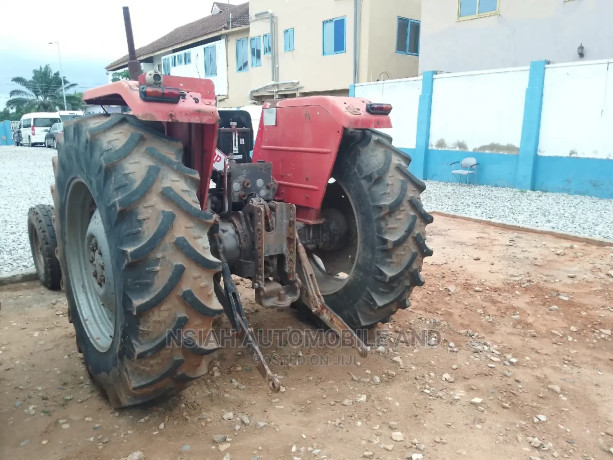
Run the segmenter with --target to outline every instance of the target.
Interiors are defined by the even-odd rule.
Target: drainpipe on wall
[[[269,22],[271,47],[271,73],[272,83],[279,82],[279,70],[278,61],[276,29],[276,18],[270,9],[266,11],[259,12],[254,15],[255,20],[268,18]]]
[[[271,12],[269,16],[270,23],[271,61],[271,71],[272,81],[275,82],[279,81],[278,72],[278,67],[277,58],[278,60],[276,42],[275,17]]]
[[[360,28],[361,18],[362,0],[354,0],[354,45],[353,68],[353,84],[358,83],[359,77],[359,55],[360,49],[361,27]]]
[[[225,95],[216,95],[217,104],[218,103],[229,98],[230,88],[229,73],[230,75],[228,58],[229,52],[229,37],[226,33],[226,35],[221,35],[224,42],[225,53],[226,59],[226,88]],[[217,47],[216,52],[217,54]],[[204,55],[203,58],[204,60]]]

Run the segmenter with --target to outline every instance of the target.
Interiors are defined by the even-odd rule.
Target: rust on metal
[[[237,321],[240,327],[239,329],[241,338],[246,341],[246,344],[253,353],[253,361],[262,377],[265,378],[270,389],[275,392],[279,392],[281,388],[280,382],[277,376],[270,370],[262,353],[256,341],[252,329],[246,325],[242,318],[238,314]]]
[[[292,204],[276,202],[268,203],[260,199],[253,199],[250,204],[253,215],[253,219],[255,239],[255,275],[253,279],[253,285],[256,290],[256,302],[263,306],[276,307],[287,307],[300,296],[300,283],[296,276],[296,245],[295,208]],[[271,258],[275,259],[277,269],[283,284],[267,279],[266,264],[271,262]]]
[[[304,277],[303,278],[304,286],[306,291],[305,295],[307,303],[313,314],[317,316],[336,333],[342,339],[348,338],[361,356],[366,358],[369,348],[341,318],[326,305],[318,286],[314,271],[309,260],[304,247],[301,243],[296,232],[296,237],[298,253]]]
[[[245,312],[240,299],[240,296],[232,278],[229,266],[223,254],[224,253],[220,253],[220,259],[222,263],[222,274],[227,305],[226,314],[236,328],[239,335],[243,340],[244,344],[253,352],[253,361],[261,375],[266,379],[269,387],[273,391],[278,392],[281,387],[278,377],[270,370],[262,353],[257,343],[253,330],[249,327]],[[217,241],[219,245],[219,237],[216,235]]]

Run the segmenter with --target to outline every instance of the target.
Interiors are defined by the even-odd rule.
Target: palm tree
[[[13,90],[9,93],[10,98],[5,105],[8,107],[27,112],[48,111],[54,111],[63,106],[62,89],[62,79],[59,72],[53,72],[49,64],[33,70],[32,78],[29,80],[23,77],[13,77],[11,81],[25,88]],[[64,90],[66,91],[78,85],[75,83],[71,83],[64,78]]]

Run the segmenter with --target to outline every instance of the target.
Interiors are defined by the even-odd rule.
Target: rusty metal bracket
[[[303,273],[303,280],[306,293],[306,302],[312,313],[316,315],[338,335],[343,340],[348,339],[353,347],[355,347],[361,357],[366,357],[368,353],[369,348],[341,318],[326,305],[318,286],[314,271],[306,253],[306,251],[296,233],[297,251]]]
[[[226,310],[226,313],[233,324],[236,328],[245,345],[253,352],[253,361],[261,375],[267,380],[268,385],[271,390],[276,392],[280,391],[281,386],[278,378],[269,368],[255,338],[253,331],[249,326],[242,304],[240,300],[240,296],[232,279],[230,269],[222,254],[221,256],[222,266],[222,273],[225,293],[229,311]]]
[[[253,284],[256,291],[256,302],[263,306],[274,307],[286,307],[299,298],[300,289],[296,274],[296,234],[295,205],[277,202],[268,203],[260,199],[253,199],[250,204],[253,214],[253,222],[255,238],[255,275],[253,279]],[[282,284],[267,279],[266,272],[266,264],[270,262],[272,258],[276,259],[277,267]],[[274,208],[274,213],[270,211]]]

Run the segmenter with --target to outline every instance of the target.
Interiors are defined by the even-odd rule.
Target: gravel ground
[[[613,200],[599,199],[585,196],[525,191],[507,188],[464,185],[427,181],[427,189],[423,196],[424,207],[428,210],[468,216],[528,227],[556,231],[590,237],[613,240]],[[27,214],[30,207],[37,204],[52,204],[49,188],[53,181],[51,158],[56,154],[55,150],[38,147],[0,147],[0,273],[33,267],[27,233]]]
[[[535,191],[522,191],[510,188],[458,184],[430,181],[426,181],[427,188],[422,197],[425,208],[429,211],[436,211],[472,217],[538,229],[555,231],[587,237],[613,240],[613,199],[599,199],[594,197]]]
[[[0,151],[0,273],[25,269],[33,267],[27,232],[27,218],[29,208],[37,204],[52,204],[50,188],[54,180],[51,164],[51,158],[56,154],[55,150],[38,147],[27,147],[1,146]]]

